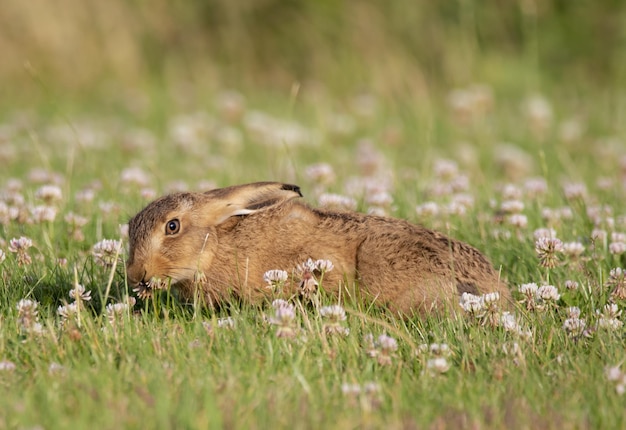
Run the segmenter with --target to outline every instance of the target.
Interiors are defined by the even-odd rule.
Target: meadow
[[[501,40],[496,18],[467,6],[462,16],[490,23],[480,35],[466,20],[448,21],[446,8],[423,30],[450,53],[426,56],[428,41],[407,42],[385,57],[364,56],[361,61],[378,61],[367,76],[357,59],[341,57],[342,71],[331,67],[336,52],[314,52],[309,59],[313,73],[300,81],[266,66],[248,50],[230,63],[236,45],[223,44],[213,71],[201,82],[206,63],[188,63],[194,44],[172,53],[178,71],[160,63],[162,75],[145,75],[147,83],[112,91],[110,81],[87,93],[91,65],[77,71],[76,83],[38,50],[43,67],[29,66],[0,108],[0,429],[110,428],[621,428],[625,425],[626,357],[623,309],[626,303],[626,96],[618,45],[604,44],[607,58],[581,42],[581,57],[569,62],[574,48],[549,64],[542,56],[562,33],[542,29],[542,15],[524,9],[517,39]],[[255,306],[234,300],[215,310],[178,300],[175,290],[161,289],[141,298],[125,280],[128,219],[157,196],[176,190],[199,190],[269,179],[301,185],[306,202],[408,219],[465,241],[483,251],[508,283],[516,303],[512,312],[504,311],[496,295],[459,297],[458,309],[450,314],[401,318],[380,307],[336,300],[324,294],[323,278],[313,304],[299,297]],[[440,69],[409,67],[408,46]],[[564,23],[596,23],[602,15],[573,11]],[[392,7],[388,24],[405,36],[401,11]],[[295,40],[330,47],[337,33],[327,32],[318,38]],[[234,66],[267,72],[227,78]],[[334,11],[307,10],[314,22],[323,23]],[[222,37],[242,34],[240,24],[218,29]],[[436,11],[423,6],[410,17],[432,18]],[[354,40],[344,35],[335,49],[346,53]],[[125,70],[109,69],[114,76],[138,77]],[[198,31],[198,22],[176,9],[191,22],[189,32]],[[284,35],[264,34],[265,40],[286,40]],[[284,70],[298,57],[281,57]],[[543,15],[556,23],[556,7]],[[154,67],[154,51],[141,58]],[[597,26],[578,26],[586,35]],[[614,40],[602,33],[598,43]],[[109,66],[122,64],[104,56]],[[366,7],[360,13],[379,17]]]

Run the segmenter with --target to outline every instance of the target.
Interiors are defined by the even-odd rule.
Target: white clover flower
[[[323,193],[318,198],[318,204],[325,208],[340,210],[356,210],[357,206],[357,202],[354,198],[337,194]]]
[[[529,178],[524,181],[523,187],[526,193],[529,197],[533,197],[546,194],[548,190],[548,186],[546,180],[543,178]]]
[[[150,176],[142,169],[138,167],[131,167],[123,170],[120,175],[120,179],[122,184],[129,185],[136,185],[140,187],[145,187],[149,185],[151,181]]]
[[[567,243],[563,243],[563,253],[566,255],[574,258],[578,257],[585,251],[585,247],[582,243],[578,242],[565,242]]]
[[[70,299],[71,298],[78,302],[83,301],[90,301],[91,299],[91,291],[86,291],[84,286],[80,284],[75,284],[73,290],[72,288],[69,292]]]
[[[93,245],[92,254],[94,259],[97,264],[104,267],[112,267],[121,252],[122,248],[122,241],[105,239]]]
[[[578,289],[579,287],[579,285],[577,281],[570,280],[566,280],[565,283],[565,288],[570,291],[573,291]]]
[[[334,170],[330,164],[326,163],[317,163],[306,167],[304,173],[307,178],[311,181],[317,183],[326,185],[330,184],[334,182],[336,176]]]
[[[398,348],[398,344],[396,340],[392,337],[385,334],[381,334],[377,339],[376,343],[381,352],[381,353],[385,353],[389,354],[396,351]]]
[[[449,180],[456,176],[459,172],[458,165],[455,161],[448,159],[436,159],[433,168],[434,174],[438,179]]]
[[[611,241],[614,242],[622,242],[622,243],[626,242],[626,233],[618,232],[612,232],[611,235]]]
[[[294,308],[294,305],[282,299],[276,299],[272,302],[272,306],[275,310],[276,309],[284,307],[289,307]]]
[[[432,217],[437,216],[440,212],[440,208],[437,203],[432,201],[428,201],[416,207],[416,211],[418,216],[423,217]]]
[[[512,314],[509,312],[503,312],[500,316],[499,324],[505,331],[509,332],[514,333],[524,338],[531,338],[532,334],[531,330],[524,330],[524,329],[514,314]]]
[[[497,302],[500,300],[500,296],[499,292],[490,292],[492,293],[487,293],[482,296],[483,303],[487,306]]]
[[[575,306],[572,306],[567,308],[567,312],[568,318],[579,318],[581,313],[581,309]]]
[[[267,286],[271,288],[283,285],[287,281],[288,277],[288,273],[283,270],[270,270],[265,272],[263,276],[264,281],[269,285]]]
[[[106,307],[106,311],[107,319],[111,324],[115,324],[122,319],[124,315],[128,313],[130,309],[130,303],[121,303],[109,303]]]
[[[317,270],[323,273],[327,272],[332,271],[334,267],[333,263],[329,260],[325,259],[319,259],[314,262],[314,263],[316,270]]]
[[[301,274],[307,272],[312,272],[316,270],[317,268],[315,261],[314,261],[310,258],[308,258],[305,262],[298,264],[296,268],[296,272],[297,274]]]
[[[14,371],[16,368],[16,364],[8,360],[3,360],[1,361],[0,362],[0,372],[10,372]]]
[[[80,312],[80,308],[76,302],[69,304],[60,306],[57,308],[57,312],[64,322],[68,320],[76,318]]]
[[[519,200],[508,200],[503,202],[502,201],[500,208],[503,212],[511,214],[515,214],[520,213],[524,210],[525,206],[523,202]]]
[[[61,201],[62,197],[62,192],[61,188],[55,185],[42,185],[35,193],[35,197],[49,204],[53,202]]]
[[[609,246],[609,252],[614,255],[620,255],[626,252],[626,242],[612,242]]]
[[[448,371],[450,367],[449,363],[445,357],[435,357],[428,360],[426,364],[426,368],[431,372],[437,374],[442,374]]]
[[[48,373],[51,375],[58,374],[62,374],[66,371],[65,367],[58,363],[54,362],[51,362],[48,368]]]
[[[80,203],[92,203],[95,198],[96,194],[96,190],[95,190],[91,188],[87,188],[79,191],[75,193],[75,200]]]
[[[598,320],[598,327],[601,328],[613,331],[622,328],[623,324],[623,322],[616,318],[608,318],[604,316],[601,316]]]
[[[21,299],[17,304],[18,316],[18,320],[22,326],[27,327],[38,321],[38,302],[33,300],[27,299]]]
[[[31,238],[23,237],[18,238],[14,238],[10,240],[9,247],[9,251],[14,253],[18,253],[21,251],[29,250],[28,249],[33,246]]]
[[[57,214],[57,210],[55,207],[44,205],[40,205],[32,208],[31,210],[31,214],[34,222],[38,223],[49,222],[53,222],[55,219]]]
[[[569,318],[564,321],[563,328],[567,333],[573,336],[578,336],[582,335],[586,327],[586,323],[585,319],[575,318]]]
[[[478,317],[483,314],[485,309],[484,302],[480,296],[474,295],[470,293],[464,292],[461,297],[460,301],[460,305],[463,310],[467,313],[474,316]]]
[[[549,285],[544,285],[539,287],[536,294],[541,299],[545,301],[556,301],[560,299],[560,293],[559,295],[558,290],[555,286]]]
[[[620,381],[626,376],[621,370],[619,365],[616,366],[607,366],[605,369],[605,374],[608,381],[613,382]]]
[[[325,306],[320,309],[320,314],[325,320],[323,327],[326,334],[332,335],[337,334],[347,336],[350,332],[348,328],[342,326],[342,322],[346,320],[346,314],[344,308],[338,305],[333,305],[329,306]]]
[[[334,322],[346,321],[346,313],[343,307],[336,305],[331,305],[329,306],[325,306],[320,309],[320,315],[324,318],[326,318]]]
[[[526,228],[528,224],[528,219],[526,215],[520,214],[514,214],[507,217],[507,222],[514,227],[519,228]]]
[[[525,283],[527,284],[523,284],[518,287],[518,291],[522,294],[528,296],[533,296],[536,294],[539,287],[536,283]]]
[[[234,329],[236,326],[236,322],[234,318],[230,317],[225,317],[223,318],[219,318],[217,321],[217,326],[218,328],[229,329]]]
[[[391,194],[387,191],[383,190],[377,190],[377,191],[366,193],[365,198],[365,203],[372,206],[382,208],[386,208],[390,206],[393,202],[393,198]]]
[[[283,301],[279,303],[276,299],[273,304],[274,308],[274,315],[268,319],[271,325],[277,325],[276,337],[292,338],[295,337],[296,333],[295,321],[296,317],[295,308],[293,305]]]
[[[607,231],[602,229],[596,228],[594,228],[591,233],[590,237],[595,241],[604,242],[607,240],[608,235]]]
[[[584,183],[567,183],[563,185],[563,191],[565,196],[568,200],[577,199],[584,199],[587,194],[587,189]]]
[[[358,384],[343,383],[341,387],[341,390],[344,395],[351,396],[357,396],[362,393],[361,392],[361,386]]]
[[[451,351],[448,344],[444,343],[438,344],[440,343],[433,343],[427,346],[427,347],[431,355],[435,356],[446,357],[450,356],[451,355]]]
[[[557,266],[559,262],[557,254],[563,251],[563,244],[561,240],[556,238],[551,238],[541,237],[535,241],[535,250],[542,266],[549,268],[553,268]]]
[[[554,229],[550,228],[541,228],[536,230],[535,230],[533,234],[534,238],[536,241],[542,238],[556,238],[557,234],[557,233]]]
[[[64,219],[67,224],[74,228],[80,228],[86,225],[88,221],[88,219],[87,218],[76,214],[72,212],[68,212],[65,216]]]

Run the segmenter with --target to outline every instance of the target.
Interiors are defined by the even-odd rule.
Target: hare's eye
[[[166,223],[166,235],[173,235],[178,233],[180,229],[180,221],[177,219],[172,219]]]

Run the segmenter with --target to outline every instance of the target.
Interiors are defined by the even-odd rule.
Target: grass
[[[0,428],[570,428],[624,428],[624,377],[619,367],[626,358],[621,296],[613,269],[625,267],[626,219],[625,191],[626,163],[621,10],[609,13],[598,2],[545,2],[535,11],[530,2],[495,9],[470,1],[444,6],[401,6],[298,4],[275,11],[270,3],[255,4],[242,11],[230,1],[199,12],[192,6],[121,5],[90,10],[66,0],[69,17],[37,27],[52,11],[11,2],[17,21],[26,27],[24,39],[14,37],[16,26],[0,29],[0,44],[17,40],[0,72],[13,85],[0,103],[0,274]],[[488,256],[518,299],[513,330],[464,313],[400,319],[384,309],[345,302],[347,336],[331,334],[321,308],[337,303],[322,295],[318,306],[293,301],[295,315],[285,326],[297,335],[283,338],[272,303],[256,306],[234,300],[214,311],[178,301],[175,291],[160,291],[152,298],[126,307],[133,288],[126,285],[123,261],[127,245],[122,226],[154,197],[175,189],[203,189],[261,180],[278,180],[301,185],[306,200],[315,206],[324,192],[353,198],[358,211],[375,211],[423,224],[474,245]],[[553,228],[561,241],[583,248],[580,255],[559,251],[555,268],[542,266],[535,248],[537,229]],[[545,309],[531,310],[518,287],[531,283],[556,286],[559,300],[537,300]],[[92,249],[104,239],[123,240],[122,254],[115,267],[98,265]],[[102,48],[112,41],[90,28],[114,28],[116,22],[134,61],[119,59],[128,52]],[[78,313],[65,319],[71,291],[79,283],[92,293]],[[10,241],[22,237],[31,238],[30,263],[20,265]],[[38,302],[37,324],[17,308],[22,298]],[[56,42],[67,26],[82,37],[75,45]],[[29,58],[27,72],[15,69],[13,58]],[[42,196],[43,185],[53,185],[60,198]],[[169,21],[186,24],[180,34],[171,32]],[[267,19],[284,20],[285,27],[266,26]],[[48,211],[52,221],[35,219]],[[226,81],[242,92],[227,91]],[[450,352],[436,352],[443,343]]]
[[[558,121],[553,118],[542,136],[532,134],[532,123],[508,121],[519,102],[461,121],[447,108],[433,114],[442,131],[431,136],[441,149],[420,145],[425,133],[380,112],[370,119],[347,109],[339,113],[356,124],[346,135],[333,132],[313,104],[294,110],[281,126],[304,130],[304,142],[314,133],[321,137],[319,146],[262,144],[264,131],[250,126],[250,112],[264,107],[245,107],[242,119],[228,120],[217,111],[171,120],[164,133],[149,124],[141,128],[146,143],[139,140],[136,126],[123,117],[56,120],[38,116],[23,124],[14,119],[5,121],[11,129],[9,163],[3,177],[5,202],[27,212],[43,202],[37,191],[43,183],[59,182],[63,198],[49,204],[58,210],[54,222],[8,220],[1,226],[5,257],[1,277],[0,360],[8,367],[0,371],[2,428],[46,427],[239,428],[293,427],[302,428],[409,427],[620,428],[625,419],[617,382],[606,379],[605,370],[624,361],[624,329],[595,329],[604,305],[610,301],[609,270],[623,266],[623,255],[609,252],[611,231],[624,232],[622,191],[616,162],[622,146],[585,146],[604,135],[591,126],[575,142],[550,144],[558,139]],[[528,311],[521,305],[515,312],[530,337],[480,323],[465,315],[399,319],[381,309],[346,305],[348,336],[329,336],[318,308],[307,306],[296,309],[297,338],[277,338],[277,327],[267,322],[274,309],[235,302],[215,312],[181,303],[165,292],[122,313],[112,326],[103,305],[121,301],[130,292],[124,281],[123,264],[114,268],[98,267],[91,254],[92,245],[105,238],[121,238],[119,226],[154,196],[173,186],[172,181],[210,179],[220,185],[266,178],[300,182],[312,203],[319,189],[341,193],[351,177],[363,178],[368,150],[377,175],[392,177],[393,204],[381,210],[437,228],[477,246],[499,267],[515,292],[522,283],[555,284],[562,297],[545,311]],[[559,254],[560,265],[550,270],[539,265],[532,231],[549,225],[564,242],[579,241],[586,249],[578,259]],[[465,177],[471,184],[460,191],[474,198],[464,214],[418,215],[414,207],[432,199],[442,209],[455,199],[456,191],[440,191],[445,184],[463,183]],[[68,292],[78,280],[93,296],[76,318],[64,322],[56,308],[71,301]],[[495,223],[501,202],[512,199],[523,202],[528,225],[517,229],[506,220]],[[19,320],[17,302],[24,297],[39,301],[40,334],[30,333]],[[399,344],[387,363],[369,355],[366,336],[390,335]],[[504,158],[497,140],[500,135],[518,136],[528,166]],[[438,375],[427,367],[434,354],[421,351],[419,345],[448,344],[447,371]],[[19,266],[7,242],[22,235],[32,239],[31,264]],[[585,336],[572,335],[563,328],[570,306],[577,306],[591,331]],[[335,171],[335,180],[325,185],[312,179],[308,165],[325,160]],[[85,216],[84,241],[73,239],[65,216],[69,211]],[[561,187],[566,177],[587,185],[587,194],[568,198]],[[541,214],[545,208],[569,208],[572,218],[548,221]],[[523,183],[534,177],[546,178],[546,193],[534,196]],[[241,141],[220,143],[218,130],[228,127],[239,132]],[[401,132],[400,141],[385,144],[385,129],[392,120]],[[175,127],[191,127],[195,139],[173,143]],[[10,177],[19,177],[24,204],[9,195]],[[604,228],[610,236],[605,243],[591,241],[592,228]],[[471,138],[475,145],[454,147],[451,136]],[[598,176],[614,179],[610,188],[597,189]],[[594,207],[610,207],[610,216],[593,217]],[[359,210],[372,209],[367,193],[359,198]],[[87,188],[97,196],[90,202],[79,196]],[[578,290],[565,289],[567,279],[579,282]],[[374,138],[370,147],[358,143],[362,136]],[[142,168],[138,174],[121,173],[130,166]],[[442,163],[441,156],[454,157],[459,164]],[[223,318],[234,320],[234,327],[219,325]],[[111,295],[105,294],[112,274]],[[440,172],[443,167],[453,168],[450,174]]]

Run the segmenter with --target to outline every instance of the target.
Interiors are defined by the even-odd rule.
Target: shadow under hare
[[[257,303],[275,294],[263,279],[268,270],[279,269],[289,272],[289,276],[283,288],[283,297],[299,293],[303,277],[294,274],[294,268],[309,259],[328,259],[334,266],[333,270],[324,273],[322,287],[329,295],[356,296],[401,314],[423,313],[446,308],[457,309],[460,295],[464,292],[479,294],[498,291],[503,301],[510,301],[510,292],[486,258],[476,248],[437,232],[402,220],[356,213],[311,208],[298,198],[302,196],[298,186],[273,182],[261,182],[217,189],[203,193],[177,193],[158,198],[129,221],[130,252],[127,264],[128,283],[141,289],[152,288],[158,278],[176,287],[183,298],[192,299],[197,292],[208,305],[216,304],[233,296]],[[311,270],[308,274],[314,285],[319,272]]]

